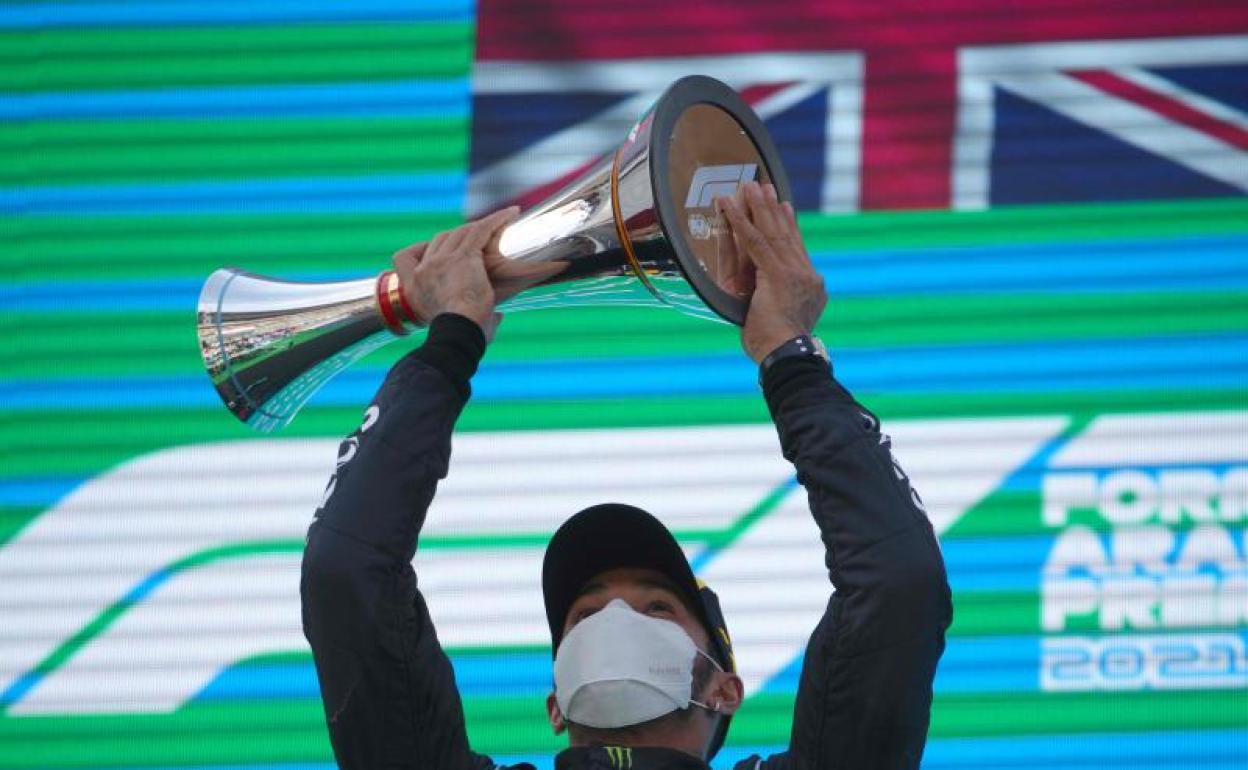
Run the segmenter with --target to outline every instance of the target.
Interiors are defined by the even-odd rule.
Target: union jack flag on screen
[[[482,0],[479,7],[478,56],[473,75],[473,121],[469,209],[478,212],[509,202],[532,203],[553,192],[622,140],[633,120],[678,76],[697,73],[715,76],[742,92],[767,124],[781,152],[799,209],[830,212],[911,208],[979,208],[1015,204],[1238,196],[1248,193],[1248,3],[1205,0],[1188,7],[1108,0],[1058,8],[1040,0],[1009,4],[984,0],[930,0],[924,3],[831,2],[826,0],[641,2],[619,7],[565,0]]]

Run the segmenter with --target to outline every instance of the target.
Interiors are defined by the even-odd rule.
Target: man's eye
[[[647,606],[647,613],[670,613],[674,611],[671,604],[665,601],[660,600],[656,600],[650,602]]]

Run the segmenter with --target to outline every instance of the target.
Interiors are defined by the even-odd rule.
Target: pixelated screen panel
[[[1103,2],[1095,6],[951,0],[886,9],[867,3],[642,2],[626,9],[566,1],[211,3],[178,0],[116,4],[48,2],[0,5],[0,227],[3,231],[0,510],[0,768],[332,768],[314,668],[299,623],[298,571],[304,533],[335,463],[337,439],[354,428],[389,364],[414,343],[397,342],[329,383],[283,433],[261,438],[228,416],[201,370],[193,314],[202,279],[225,264],[302,281],[366,277],[385,267],[394,250],[505,202],[535,203],[612,148],[669,81],[707,73],[736,87],[765,122],[784,158],[808,247],[832,298],[820,328],[842,382],[879,415],[942,540],[957,616],[938,673],[925,768],[1234,767],[1248,738],[1248,582],[1244,523],[1248,516],[1248,203],[1248,14],[1239,2]],[[552,674],[537,579],[543,544],[564,516],[593,501],[625,499],[661,514],[722,600],[749,696],[715,765],[784,749],[804,643],[831,590],[806,500],[782,457],[736,330],[662,309],[591,306],[512,314],[492,346],[460,422],[450,474],[432,508],[415,565],[458,678],[474,747],[503,763],[530,761],[547,769],[560,746],[541,708]]]

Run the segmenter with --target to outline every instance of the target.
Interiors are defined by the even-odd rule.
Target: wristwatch
[[[827,363],[831,362],[825,345],[818,337],[811,335],[799,335],[782,344],[764,358],[759,368],[759,379],[760,383],[768,370],[781,360],[794,357],[816,357]]]

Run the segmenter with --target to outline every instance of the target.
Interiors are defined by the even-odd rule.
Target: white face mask
[[[554,666],[556,700],[565,718],[574,723],[597,728],[615,728],[639,724],[693,704],[704,708],[708,706],[691,698],[694,660],[700,654],[722,671],[718,663],[697,647],[687,633],[676,623],[646,616],[633,610],[626,602],[617,598],[591,616],[579,622],[561,641]]]

